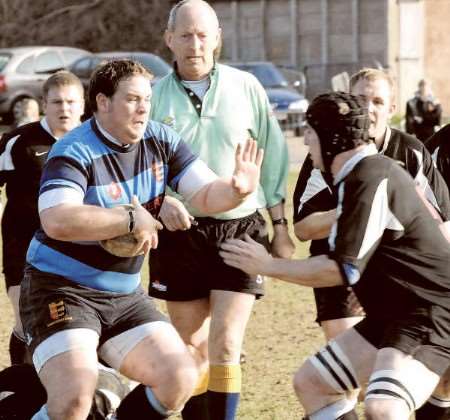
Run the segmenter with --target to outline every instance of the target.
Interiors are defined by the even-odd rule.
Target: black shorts
[[[10,234],[3,242],[4,249],[3,250],[3,271],[7,290],[12,286],[16,286],[20,285],[24,275],[24,268],[26,264],[26,255],[31,238],[24,238],[19,235],[15,236]]]
[[[243,238],[246,233],[255,240],[268,248],[269,243],[266,225],[262,216],[257,212],[244,218],[224,221],[212,218],[197,218],[198,225],[186,231],[179,231],[171,232],[164,229],[159,235],[159,244],[157,249],[150,251],[150,275],[149,294],[154,297],[171,301],[188,301],[208,297],[211,290],[219,290],[232,291],[253,294],[258,298],[264,294],[263,276],[251,276],[238,269],[226,265],[218,253],[220,245],[227,239],[236,238]]]
[[[450,312],[441,307],[432,306],[428,308],[418,308],[402,317],[391,319],[377,319],[368,315],[353,328],[378,349],[392,347],[412,356],[441,377],[450,366]]]
[[[314,288],[314,295],[316,304],[317,314],[316,322],[320,323],[324,321],[361,316],[350,304],[350,297],[352,294],[351,288],[344,286],[333,286],[335,287]]]
[[[96,331],[100,338],[99,346],[111,338],[130,329],[149,322],[160,321],[167,321],[166,317],[158,311],[152,300],[140,286],[132,293],[124,294],[101,291],[78,285],[58,275],[42,272],[28,265],[21,286],[20,313],[26,339],[32,351],[43,341],[56,332],[73,328],[86,328]]]

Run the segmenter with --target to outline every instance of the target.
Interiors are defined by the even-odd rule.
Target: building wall
[[[364,65],[387,64],[387,47],[386,0],[255,0],[225,1],[217,0],[211,2],[219,17],[223,31],[223,41],[222,60],[246,61],[269,60],[281,65],[293,66],[306,72],[309,83],[309,96],[330,88],[330,76],[345,70],[351,73]]]
[[[425,5],[426,16],[425,21],[426,34],[425,35],[425,66],[424,76],[431,81],[435,95],[439,98],[442,104],[445,115],[450,115],[450,69],[450,39],[448,27],[448,22],[450,22],[450,2],[447,0],[426,0]]]
[[[419,78],[429,77],[445,109],[450,115],[450,83],[446,82],[450,61],[450,43],[447,36],[450,17],[450,0],[235,0],[210,0],[219,17],[223,31],[223,60],[247,61],[256,60],[269,60],[281,65],[289,65],[306,72],[309,85],[308,96],[313,96],[321,91],[329,89],[331,76],[343,71],[351,73],[364,66],[381,66],[389,68],[396,80],[398,111],[402,113],[407,99],[415,92]]]

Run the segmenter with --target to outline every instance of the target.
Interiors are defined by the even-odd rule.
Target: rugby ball
[[[107,251],[111,254],[120,257],[132,257],[143,254],[143,251],[140,249],[136,249],[137,241],[132,232],[127,234],[112,238],[104,240],[99,241],[100,245]],[[133,206],[129,204],[119,206],[126,209],[133,208]]]

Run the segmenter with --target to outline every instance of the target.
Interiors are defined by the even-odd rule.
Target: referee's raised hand
[[[245,145],[238,144],[235,155],[235,167],[232,178],[232,187],[237,195],[243,198],[255,191],[258,185],[259,181],[261,165],[263,160],[264,153],[263,149],[259,149],[256,140],[250,138],[246,140]]]

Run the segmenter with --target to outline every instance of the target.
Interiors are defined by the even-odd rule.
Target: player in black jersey
[[[0,185],[6,184],[6,193],[8,200],[5,207],[2,219],[3,257],[3,269],[8,295],[14,308],[15,324],[10,340],[10,355],[12,364],[23,362],[25,351],[22,328],[18,311],[20,288],[25,262],[25,257],[31,238],[40,225],[37,207],[39,184],[43,166],[50,148],[63,135],[80,124],[80,119],[84,109],[84,96],[82,84],[74,74],[66,71],[60,71],[51,76],[43,85],[43,103],[45,117],[40,121],[23,125],[16,129],[3,135],[0,142]]]
[[[365,404],[366,414],[371,419],[406,419],[427,400],[450,364],[450,246],[439,221],[435,220],[436,211],[428,203],[409,175],[393,160],[378,154],[376,146],[369,137],[370,118],[363,98],[343,93],[319,95],[312,103],[307,114],[308,127],[305,134],[314,166],[332,177],[338,195],[337,219],[332,228],[329,240],[330,254],[299,261],[273,258],[260,246],[249,239],[245,241],[232,240],[222,246],[225,263],[250,273],[257,271],[266,275],[310,287],[327,287],[341,285],[352,287],[367,316],[355,327],[344,332],[307,360],[297,373],[294,381],[297,394],[311,420],[342,419],[353,409],[356,400],[348,399],[347,393],[368,382]]]
[[[409,172],[430,203],[437,209],[443,220],[449,220],[450,216],[449,195],[444,181],[433,164],[431,156],[422,143],[414,137],[395,129],[389,127],[388,122],[395,110],[394,84],[392,78],[382,70],[366,68],[351,76],[350,86],[352,93],[365,95],[369,102],[369,112],[371,123],[369,130],[370,134],[374,139],[379,153],[390,157],[399,162],[404,169]],[[335,219],[335,210],[338,199],[333,194],[330,180],[325,180],[320,171],[313,168],[311,160],[308,156],[301,169],[293,197],[294,219],[294,226],[297,237],[301,240],[311,240],[310,252],[313,256],[328,253],[328,237],[331,226]],[[353,293],[348,287],[315,288],[314,293],[317,310],[317,318],[328,341],[362,320],[362,309],[354,304]],[[450,406],[450,396],[444,398],[443,389],[437,394],[446,400],[445,405]],[[420,411],[428,411],[427,406]]]
[[[450,123],[441,129],[426,141],[425,145],[431,154],[435,162],[436,166],[441,173],[443,177],[446,182],[449,189],[450,189]]]
[[[389,119],[395,110],[393,91],[393,81],[387,73],[377,69],[363,69],[351,77],[351,93],[366,95],[369,101],[371,124],[369,131],[376,143],[378,152],[398,161],[410,174],[429,201],[439,212],[444,220],[450,219],[450,204],[448,192],[445,183],[434,166],[430,155],[421,142],[414,137],[388,126]],[[313,168],[311,160],[307,157],[300,172],[293,198],[295,232],[300,240],[312,240],[310,249],[311,255],[319,255],[328,252],[327,240],[330,228],[335,219],[335,212],[337,197],[333,196],[330,180],[325,180],[320,171]],[[330,339],[361,320],[359,310],[351,305],[350,292],[343,288],[314,289],[317,307],[317,320],[323,328],[326,338]]]

